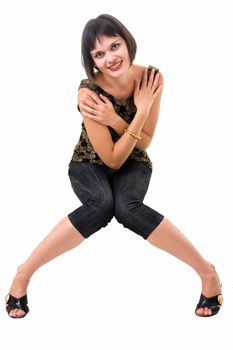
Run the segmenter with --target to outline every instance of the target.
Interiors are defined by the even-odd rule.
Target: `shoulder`
[[[87,93],[90,97],[90,90],[92,95],[94,93],[98,95],[99,95],[99,89],[97,85],[96,85],[88,79],[82,79],[80,83],[77,94],[78,100],[78,102],[80,97],[84,98],[87,97]],[[89,94],[88,92],[89,89]]]
[[[159,69],[159,68],[154,65],[143,66],[141,65],[134,65],[134,75],[136,79],[140,79],[142,76],[143,73],[147,68],[149,72],[150,71],[153,69],[154,69],[157,71],[155,72],[159,72],[159,84],[163,84],[164,79],[163,75]]]
[[[88,79],[82,79],[79,86],[78,90],[82,88],[88,88],[92,90],[96,89],[95,88],[95,84]]]

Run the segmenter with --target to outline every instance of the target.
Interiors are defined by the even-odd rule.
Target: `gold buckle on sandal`
[[[10,298],[10,294],[8,293],[5,298],[5,301],[7,304]]]
[[[223,297],[220,293],[220,296],[219,294],[217,299],[219,304],[222,305],[224,301]]]

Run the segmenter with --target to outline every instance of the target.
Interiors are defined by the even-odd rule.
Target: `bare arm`
[[[90,118],[94,120],[103,125],[112,127],[116,131],[119,136],[123,135],[125,129],[129,128],[129,124],[125,121],[118,115],[116,113],[110,101],[106,97],[102,95],[98,96],[95,92],[92,91],[87,88],[81,88],[78,93],[78,104],[83,106],[80,111],[86,112],[86,117]],[[148,147],[152,140],[157,123],[159,114],[161,97],[162,95],[163,77],[161,73],[159,73],[157,85],[161,87],[160,93],[158,93],[154,101],[152,106],[148,117],[141,131],[141,139],[137,141],[136,145],[135,147],[141,150],[145,150]]]
[[[113,142],[111,135],[107,126],[101,124],[88,116],[90,112],[81,102],[80,107],[84,119],[84,123],[90,140],[95,150],[104,163],[111,168],[118,169],[126,160],[138,142],[129,132],[124,132],[120,138],[116,143]],[[134,95],[135,104],[137,108],[137,112],[128,129],[135,134],[140,135],[143,127],[150,113],[151,108],[158,95],[161,93],[161,86],[158,87],[158,82],[151,77],[148,84],[147,83],[146,70],[140,87],[140,82],[137,82]]]
[[[162,95],[163,87],[163,77],[161,73],[160,72],[158,79],[158,87],[160,87],[160,90],[155,99],[151,107],[149,114],[141,131],[141,140],[137,141],[136,148],[143,150],[147,149],[151,142],[154,134],[155,129],[157,125],[159,115],[161,99]],[[123,134],[125,129],[128,128],[129,124],[122,119],[121,117],[117,116],[112,122],[111,126],[119,135]]]
[[[113,141],[109,129],[105,126],[89,118],[84,116],[84,122],[90,141],[96,152],[104,163],[109,167],[113,169],[119,169],[120,167],[125,161],[134,148],[137,142],[137,139],[133,138],[129,133],[125,132],[115,144]],[[146,112],[136,113],[138,115],[134,117],[135,122],[131,129],[135,126],[135,130],[139,133],[144,123],[146,118]],[[133,132],[136,133],[136,131]]]

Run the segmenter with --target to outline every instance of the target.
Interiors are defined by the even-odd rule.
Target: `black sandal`
[[[27,296],[27,294],[20,298],[16,298],[14,297],[10,294],[8,294],[5,299],[6,303],[6,310],[9,316],[13,318],[22,318],[26,316],[26,315],[29,311]],[[17,317],[11,316],[9,315],[10,311],[14,310],[15,309],[19,309],[25,312],[26,313],[22,316]]]
[[[208,298],[201,294],[200,299],[196,307],[195,312],[196,315],[202,317],[209,317],[217,314],[219,311],[223,302],[223,298],[222,294],[219,294],[215,296]],[[212,314],[210,315],[199,315],[196,313],[197,309],[201,308],[205,308],[205,307],[209,308],[212,312]]]

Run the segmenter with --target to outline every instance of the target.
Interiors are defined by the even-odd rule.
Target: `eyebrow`
[[[111,43],[108,47],[109,48],[113,45],[117,43],[121,38],[118,38],[118,39]],[[97,53],[102,52],[101,50],[94,50],[92,51],[91,52],[92,56],[93,55]]]

